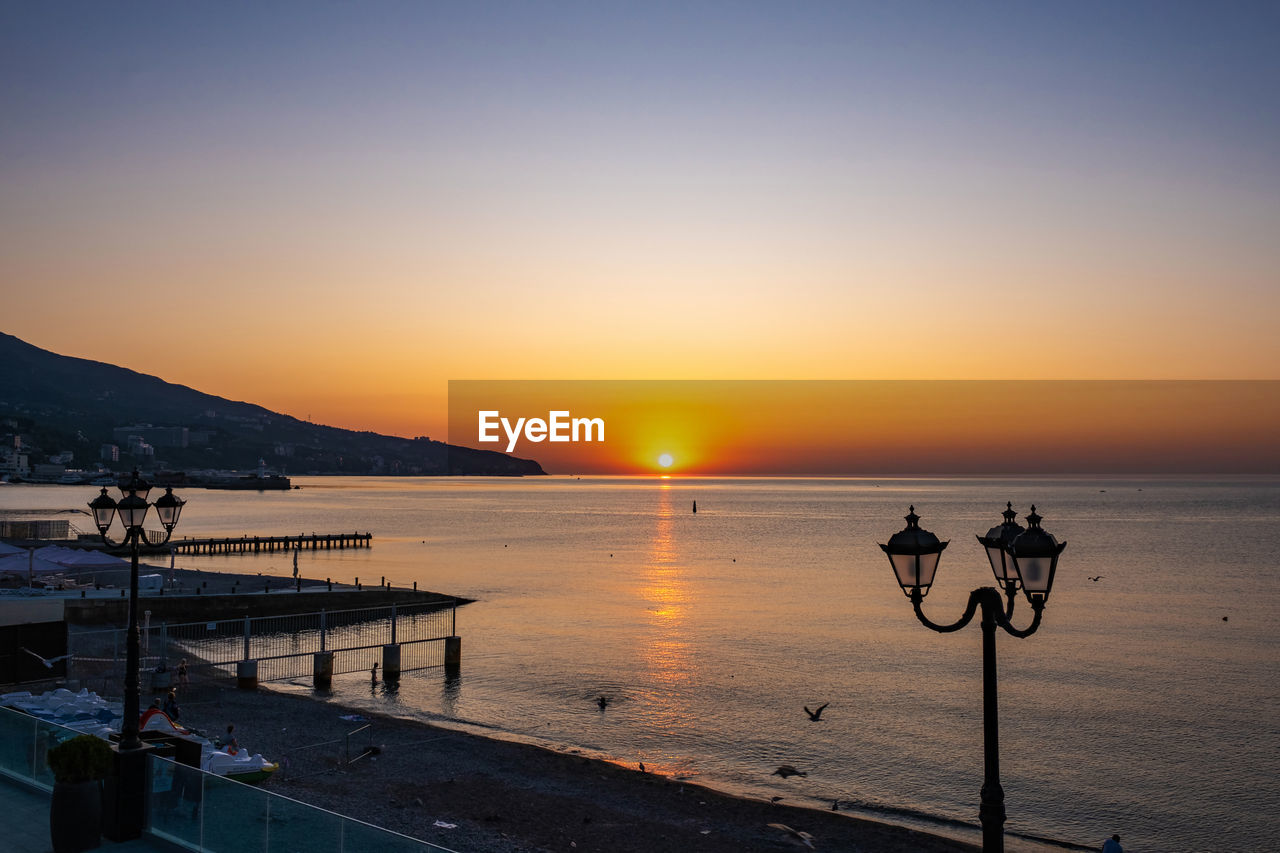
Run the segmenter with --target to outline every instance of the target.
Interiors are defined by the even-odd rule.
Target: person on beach
[[[171,689],[166,694],[162,707],[162,711],[172,720],[176,722],[180,719],[180,710],[176,700],[176,694],[175,690]]]
[[[1123,849],[1120,843],[1120,836],[1114,833],[1113,836],[1105,841],[1102,847],[1102,853],[1123,853]]]
[[[238,753],[239,749],[238,741],[234,734],[234,724],[228,724],[226,733],[221,740],[221,747],[229,754],[234,755]]]
[[[183,658],[177,668],[177,672],[180,686],[183,687],[189,686],[188,665],[187,659]]]

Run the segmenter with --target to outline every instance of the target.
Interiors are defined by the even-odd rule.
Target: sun
[[[658,464],[664,468],[669,468],[674,462],[672,455],[668,453],[664,453],[658,457]]]

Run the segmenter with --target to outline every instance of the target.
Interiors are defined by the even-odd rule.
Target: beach
[[[534,853],[569,850],[619,853],[673,850],[720,853],[806,849],[799,839],[767,825],[774,822],[811,835],[814,849],[849,851],[960,851],[977,849],[969,845],[905,828],[831,812],[729,796],[698,785],[604,761],[350,708],[340,703],[266,689],[243,691],[215,682],[193,685],[182,702],[182,721],[212,736],[234,723],[241,747],[282,763],[281,770],[264,784],[267,790],[464,853]],[[374,753],[346,764],[345,734],[365,724],[340,719],[354,714],[369,720]],[[353,736],[348,754],[353,757],[366,750],[369,733]]]

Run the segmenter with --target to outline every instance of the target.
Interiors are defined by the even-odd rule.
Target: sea
[[[981,632],[976,624],[946,635],[920,625],[880,549],[913,505],[922,526],[949,542],[923,610],[936,623],[959,618],[971,590],[994,582],[977,536],[998,524],[1008,501],[1023,519],[1034,504],[1045,529],[1067,543],[1039,630],[1027,639],[998,633],[1001,768],[1010,840],[1026,849],[1095,848],[1116,832],[1128,851],[1256,851],[1280,848],[1280,477],[920,479],[415,478],[295,477],[292,492],[187,491],[179,536],[373,532],[372,548],[301,553],[302,576],[410,585],[475,600],[457,610],[463,667],[455,679],[436,668],[405,674],[397,690],[371,685],[366,673],[335,678],[334,701],[614,761],[745,796],[842,811],[973,840],[982,778]],[[3,486],[0,507],[79,508],[95,495],[92,488]],[[180,557],[182,567],[292,576],[292,554]],[[772,771],[785,763],[808,774],[784,779]],[[1025,627],[1031,610],[1020,600],[1012,621]],[[818,722],[803,711],[827,704]]]

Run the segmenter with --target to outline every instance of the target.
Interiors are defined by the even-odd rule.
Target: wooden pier
[[[171,550],[177,553],[210,555],[256,553],[272,553],[278,551],[324,550],[371,547],[372,534],[355,532],[334,534],[301,534],[293,536],[250,536],[195,539],[191,538],[173,539],[157,550],[167,552]]]

